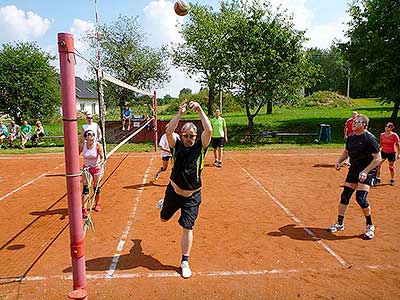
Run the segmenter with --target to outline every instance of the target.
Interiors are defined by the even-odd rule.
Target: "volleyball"
[[[189,6],[187,2],[183,0],[180,0],[176,2],[174,6],[175,13],[180,16],[184,16],[188,14],[189,10]]]

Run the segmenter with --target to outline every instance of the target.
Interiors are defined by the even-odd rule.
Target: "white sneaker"
[[[373,238],[374,237],[374,233],[375,229],[374,225],[367,225],[366,227],[366,231],[364,237],[365,239],[369,239],[368,240]]]
[[[189,266],[189,262],[187,261],[183,261],[181,264],[181,274],[183,278],[190,278],[192,276],[192,272]]]
[[[344,228],[344,224],[340,225],[341,224],[337,223],[334,224],[326,230],[328,230],[328,232],[333,233],[339,231],[343,231],[345,227]]]
[[[160,199],[156,204],[155,208],[156,206],[156,208],[161,210],[163,206],[164,199]]]

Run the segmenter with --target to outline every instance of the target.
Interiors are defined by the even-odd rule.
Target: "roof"
[[[96,99],[98,98],[98,94],[96,89],[91,86],[88,82],[83,80],[79,77],[75,77],[76,85],[76,96],[77,98],[90,99]]]

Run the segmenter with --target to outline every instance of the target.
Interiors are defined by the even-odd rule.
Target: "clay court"
[[[203,176],[203,200],[194,233],[194,242],[190,260],[193,277],[186,280],[179,275],[181,230],[177,222],[177,215],[167,223],[161,223],[155,204],[163,196],[169,174],[163,173],[158,181],[153,182],[153,175],[161,162],[158,153],[116,153],[108,161],[102,187],[103,211],[93,214],[95,232],[87,232],[85,242],[89,299],[314,299],[400,299],[400,211],[398,207],[400,191],[399,185],[392,187],[384,180],[388,178],[387,164],[383,169],[383,184],[372,189],[369,198],[376,230],[375,239],[368,241],[362,239],[365,228],[365,220],[359,207],[353,198],[345,219],[346,231],[330,234],[325,229],[336,221],[337,207],[346,170],[337,171],[332,167],[341,150],[311,150],[226,152],[223,168],[212,167],[212,152],[208,153]],[[65,299],[72,286],[64,158],[62,154],[39,154],[19,156],[0,156],[0,299]]]

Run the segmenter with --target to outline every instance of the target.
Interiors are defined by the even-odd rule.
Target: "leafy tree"
[[[347,34],[350,39],[348,43],[341,45],[345,50],[346,56],[351,65],[352,71],[375,91],[386,103],[394,103],[391,119],[397,119],[400,102],[400,37],[400,2],[397,0],[355,0],[350,7],[349,11],[352,18]]]
[[[226,30],[224,30],[224,21],[221,15],[213,11],[212,7],[197,5],[191,6],[190,14],[181,31],[184,42],[178,45],[173,48],[173,64],[180,67],[190,76],[194,75],[199,76],[198,82],[204,87],[208,87],[208,92],[207,113],[211,115],[216,92],[226,87],[226,80],[224,68],[224,44],[226,41]]]
[[[180,91],[179,96],[180,99],[182,96],[183,95],[190,95],[192,94],[192,90],[188,88],[184,88]]]
[[[272,105],[283,96],[294,99],[295,94],[298,94],[303,86],[308,84],[316,71],[314,67],[309,61],[302,49],[302,44],[305,40],[304,33],[295,29],[291,20],[278,10],[274,13],[271,12],[270,5],[256,0],[249,5],[246,1],[235,0],[231,2],[223,2],[221,6],[221,17],[227,24],[227,36],[223,52],[226,53],[224,64],[229,70],[231,89],[235,95],[241,98],[246,109],[249,130],[253,128],[255,118],[262,107],[268,104],[268,113],[272,113]]]
[[[61,100],[58,79],[58,75],[54,67],[50,65],[50,61],[56,58],[41,50],[36,43],[16,43],[15,45],[9,44],[3,44],[0,53],[0,111],[8,113],[15,121],[19,123],[24,119],[40,119],[45,121],[54,116],[60,106]]]
[[[170,78],[168,73],[169,69],[167,64],[169,55],[165,46],[158,49],[152,49],[151,47],[144,45],[145,39],[145,35],[136,18],[124,16],[120,16],[114,23],[99,26],[99,42],[101,50],[101,65],[104,71],[116,78],[139,88],[149,90],[162,87]],[[125,88],[121,88],[108,82],[105,91],[105,102],[110,106],[122,103],[138,96]],[[85,39],[91,44],[92,49],[96,49],[96,40],[94,32],[88,32]],[[92,64],[97,66],[97,61]]]
[[[320,66],[321,70],[319,81],[315,86],[311,87],[307,90],[307,94],[311,94],[316,91],[325,90],[338,92],[344,95],[347,93],[347,87],[348,73],[349,67],[347,63],[344,59],[339,49],[335,45],[331,45],[330,49],[326,49],[312,48],[307,51],[309,58],[315,65]]]

